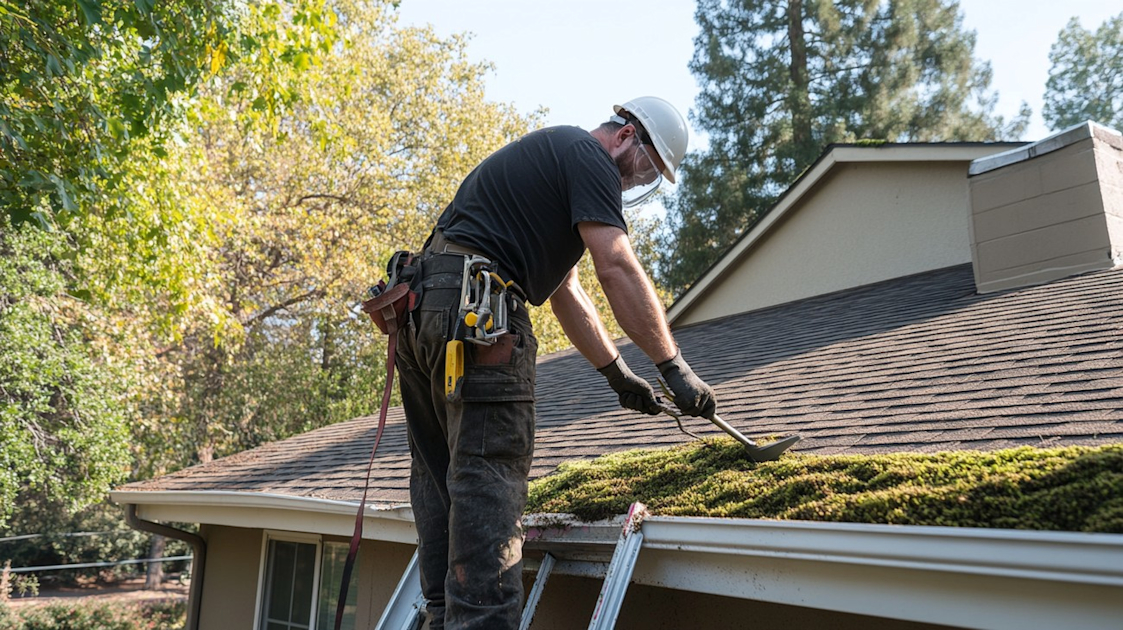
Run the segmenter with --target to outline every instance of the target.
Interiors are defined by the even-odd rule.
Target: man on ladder
[[[716,405],[712,389],[693,373],[676,346],[653,286],[631,248],[622,208],[638,203],[655,191],[664,176],[673,182],[687,145],[687,127],[680,113],[664,99],[643,96],[615,107],[611,119],[589,133],[576,127],[552,127],[532,132],[489,156],[467,177],[438,221],[419,261],[421,300],[398,335],[397,365],[412,454],[410,495],[418,534],[422,590],[429,603],[431,630],[518,628],[522,598],[522,517],[533,448],[536,343],[525,303],[550,303],[565,332],[585,358],[605,376],[624,407],[651,414],[662,411],[651,386],[628,370],[577,278],[576,264],[587,248],[619,325],[658,367],[684,414],[711,416]]]

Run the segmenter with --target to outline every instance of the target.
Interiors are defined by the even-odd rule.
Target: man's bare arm
[[[613,341],[604,326],[590,298],[580,285],[576,266],[569,273],[561,286],[555,291],[550,300],[552,309],[566,334],[581,353],[607,379],[609,384],[618,395],[621,406],[648,414],[656,414],[661,411],[661,407],[650,384],[633,373],[618,352]]]
[[[569,273],[561,285],[550,298],[550,305],[564,332],[581,354],[595,367],[600,369],[612,362],[617,355],[617,351],[612,340],[600,319],[591,300],[579,284],[576,265]]]
[[[636,257],[626,232],[618,227],[596,222],[583,222],[578,224],[579,232],[592,258],[597,274],[617,321],[632,340],[658,365],[676,356],[678,350],[667,323],[663,307],[646,272]]]

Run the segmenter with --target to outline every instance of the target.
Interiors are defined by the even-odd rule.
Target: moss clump
[[[642,450],[614,453],[594,460],[564,464],[555,473],[531,484],[528,513],[571,513],[584,520],[598,520],[624,513],[633,501],[643,501],[653,514],[895,524],[1123,533],[1123,444],[1052,449],[1022,448],[990,452],[959,451],[930,454],[904,453],[862,456],[824,456],[789,454],[778,461],[756,464],[745,458],[743,449],[730,439],[696,443],[663,450]]]

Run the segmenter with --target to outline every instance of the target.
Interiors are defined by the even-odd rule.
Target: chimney
[[[1108,269],[1123,264],[1123,137],[1120,133],[1088,121],[1028,145],[973,161],[969,169],[971,248],[977,291],[985,293],[1038,284],[1094,270]]]

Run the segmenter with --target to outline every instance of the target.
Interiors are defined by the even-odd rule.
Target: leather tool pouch
[[[383,280],[371,289],[372,297],[362,303],[362,308],[383,334],[392,335],[404,324],[406,316],[416,307],[419,301],[419,293],[413,290],[411,285],[420,281],[420,266],[412,264],[414,257],[407,252],[397,252],[389,262],[390,284]]]

